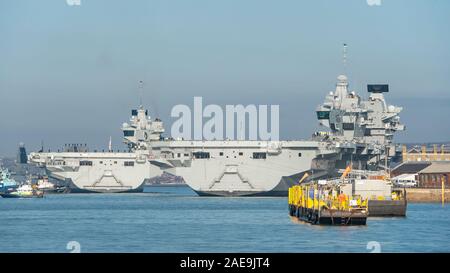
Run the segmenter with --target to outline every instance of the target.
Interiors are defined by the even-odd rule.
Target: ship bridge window
[[[253,155],[253,159],[266,159],[267,155],[265,152],[254,152]]]
[[[355,123],[343,123],[343,130],[353,130],[355,129],[354,124]]]
[[[92,164],[93,166],[92,161],[91,161],[83,160],[85,161],[80,161],[80,166],[92,166]]]
[[[125,138],[126,137],[130,137],[134,136],[134,130],[125,130],[123,131],[124,133]]]
[[[124,164],[124,166],[130,166],[130,167],[134,166],[134,161],[125,161]]]
[[[328,111],[317,111],[317,118],[320,120],[325,119],[329,119],[330,112]]]
[[[194,158],[199,159],[209,159],[210,157],[210,153],[208,152],[194,152],[193,154]]]

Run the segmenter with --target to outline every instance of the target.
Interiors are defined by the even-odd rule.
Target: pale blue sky
[[[401,117],[408,130],[399,134],[395,140],[409,142],[432,141],[448,141],[450,134],[448,119],[450,115],[450,42],[449,27],[450,0],[383,0],[381,6],[371,7],[363,0],[264,1],[260,0],[175,0],[141,1],[81,0],[82,6],[68,6],[65,0],[1,0],[0,5],[0,155],[14,155],[19,142],[25,142],[28,150],[38,149],[42,140],[54,150],[69,142],[86,143],[92,148],[105,149],[111,134],[115,148],[122,148],[119,126],[129,118],[130,110],[138,104],[137,82],[145,80],[144,104],[165,121],[168,131],[173,120],[169,117],[172,106],[179,103],[192,105],[194,96],[203,96],[205,103],[224,104],[280,104],[280,135],[282,139],[308,138],[317,127],[314,110],[328,92],[334,89],[335,79],[342,72],[341,45],[348,42],[348,73],[352,89],[366,96],[366,83],[389,83],[391,92],[387,97],[389,103],[405,107]]]

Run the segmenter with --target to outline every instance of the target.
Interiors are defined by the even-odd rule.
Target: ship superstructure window
[[[330,112],[328,111],[317,111],[317,117],[319,120],[328,119],[329,119]]]
[[[301,157],[302,155],[302,153],[298,153],[298,157]]]
[[[80,161],[80,166],[92,166],[92,164],[93,166],[92,161],[82,160],[84,161]]]
[[[210,153],[208,152],[194,152],[193,154],[194,158],[201,159],[209,159],[210,157]]]
[[[243,156],[243,152],[239,152],[239,156]]]
[[[177,157],[180,158],[181,157],[181,153],[177,153]]]
[[[267,155],[265,152],[254,152],[253,155],[253,159],[266,159]]]
[[[189,153],[184,153],[185,158],[186,157],[189,157]]]
[[[219,155],[222,156],[225,154],[222,152],[220,152]]]
[[[51,165],[65,165],[65,161],[57,160],[53,161],[53,164]]]
[[[354,123],[343,123],[343,130],[354,130],[355,126],[354,128]]]
[[[134,161],[125,161],[124,164],[124,166],[130,166],[130,167],[134,166]]]
[[[134,130],[125,130],[123,131],[124,133],[125,138],[126,137],[130,137],[134,136]]]

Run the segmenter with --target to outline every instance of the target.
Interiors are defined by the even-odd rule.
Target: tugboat
[[[66,193],[69,191],[68,190],[67,186],[60,185],[50,182],[48,176],[44,175],[38,175],[37,177],[33,177],[37,179],[35,179],[30,175],[25,184],[26,184],[30,185],[38,190],[43,192],[46,194],[62,193]]]
[[[5,192],[0,193],[0,195],[4,198],[41,198],[44,196],[44,192],[40,190],[35,186],[31,186],[31,185],[26,184],[21,186],[16,189]]]
[[[54,183],[49,182],[48,177],[49,176],[39,176],[36,185],[38,189],[46,193],[56,193],[58,189]]]

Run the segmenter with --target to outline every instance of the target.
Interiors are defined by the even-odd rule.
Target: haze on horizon
[[[404,107],[401,118],[407,129],[396,136],[396,142],[438,142],[450,140],[450,127],[447,120],[450,115],[450,37],[448,33],[450,0],[383,0],[380,6],[369,6],[366,0],[329,1],[325,0],[295,1],[229,0],[225,1],[141,0],[81,0],[81,6],[69,6],[65,0],[46,1],[10,0],[0,2],[0,125],[1,131],[0,156],[15,156],[19,142],[24,142],[28,151],[40,149],[42,139],[46,148],[59,149],[66,143],[87,143],[91,149],[106,149],[111,135],[114,149],[122,149],[120,125],[128,121],[131,109],[136,108],[139,102],[138,81],[144,81],[143,103],[153,117],[160,116],[168,132],[174,119],[169,117],[172,106],[179,104],[193,105],[193,96],[202,96],[205,104],[280,104],[280,139],[306,138],[319,129],[314,109],[334,87],[338,74],[348,74],[351,89],[366,97],[367,83],[389,83],[391,92],[385,96],[388,103]],[[348,64],[345,72],[342,63],[342,43],[348,43]]]

